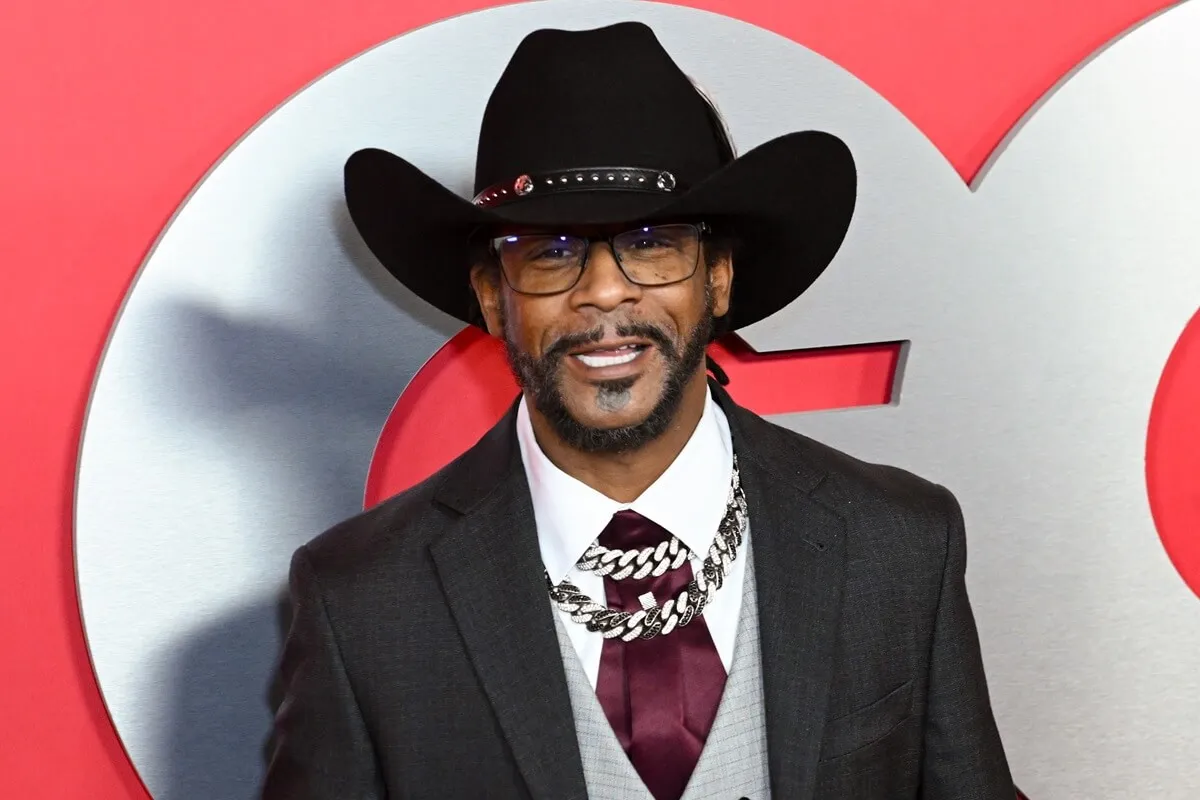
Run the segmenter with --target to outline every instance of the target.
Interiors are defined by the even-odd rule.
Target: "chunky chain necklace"
[[[730,564],[735,560],[748,524],[747,506],[735,455],[726,511],[708,554],[691,582],[661,607],[651,597],[643,596],[643,608],[636,612],[615,610],[596,602],[567,580],[555,585],[547,574],[546,579],[550,598],[556,607],[569,614],[572,620],[607,638],[620,637],[623,641],[667,635],[677,627],[685,626],[701,615],[722,585]],[[659,576],[669,569],[678,569],[691,554],[688,548],[673,536],[659,546],[627,551],[605,548],[594,542],[576,564],[577,568],[617,580]]]

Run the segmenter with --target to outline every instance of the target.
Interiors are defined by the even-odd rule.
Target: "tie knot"
[[[671,538],[671,534],[656,523],[632,510],[622,510],[615,513],[598,538],[598,544],[609,549],[623,550],[640,549],[648,547],[655,547]]]

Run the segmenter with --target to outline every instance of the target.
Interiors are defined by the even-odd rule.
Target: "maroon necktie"
[[[604,639],[597,688],[598,697],[612,728],[634,767],[656,800],[679,800],[696,765],[714,720],[727,676],[704,619],[700,617],[664,636],[625,642],[618,638]],[[633,612],[641,610],[640,596],[651,591],[660,607],[693,579],[692,566],[686,561],[679,569],[666,571],[660,576],[615,581],[604,577],[608,607]],[[623,510],[616,513],[599,537],[599,544],[610,549],[626,550],[653,547],[670,538],[669,532],[636,512]]]

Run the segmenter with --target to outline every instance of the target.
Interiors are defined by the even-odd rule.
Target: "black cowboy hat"
[[[477,151],[474,200],[461,198],[400,157],[379,149],[359,150],[345,164],[345,193],[350,215],[370,250],[399,281],[431,305],[471,323],[470,237],[474,231],[514,223],[547,227],[628,222],[700,221],[735,234],[734,279],[729,329],[744,327],[783,308],[807,289],[833,259],[846,234],[856,200],[856,171],[851,152],[838,137],[819,131],[790,132],[735,158],[712,106],[667,54],[650,28],[634,21],[586,31],[537,30],[522,40],[496,85],[483,116]]]

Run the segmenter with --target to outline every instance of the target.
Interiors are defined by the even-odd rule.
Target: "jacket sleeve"
[[[943,488],[947,509],[947,542],[944,569],[934,629],[930,667],[922,769],[921,800],[1014,800],[1016,792],[991,707],[977,631],[965,584],[966,542],[963,518],[960,505],[951,493]]]
[[[303,546],[292,557],[289,582],[293,617],[283,650],[279,676],[284,696],[276,716],[274,743],[262,794],[263,800],[382,800],[385,796],[372,744],[350,684],[318,582]]]

